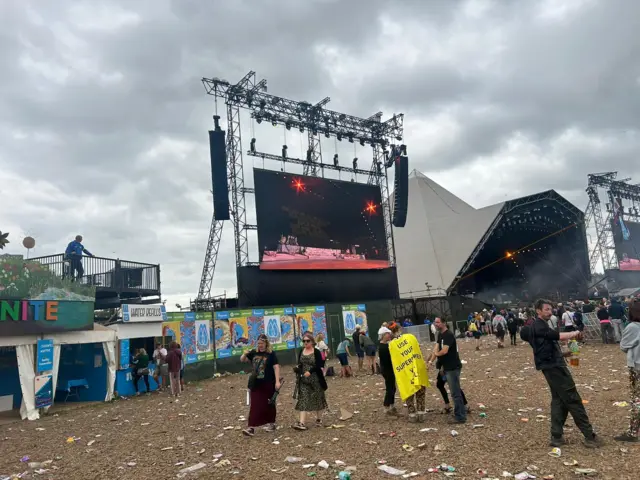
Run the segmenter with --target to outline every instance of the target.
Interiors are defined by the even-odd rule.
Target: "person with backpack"
[[[518,321],[512,311],[509,311],[507,315],[507,330],[509,331],[511,343],[512,347],[517,345],[516,341],[516,337],[518,330]]]
[[[505,319],[501,312],[494,316],[492,322],[493,330],[495,334],[498,344],[498,348],[504,348],[504,339],[505,337],[507,324]]]

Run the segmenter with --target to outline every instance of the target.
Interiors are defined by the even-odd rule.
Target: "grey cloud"
[[[89,250],[133,260],[163,263],[163,286],[168,296],[196,292],[211,218],[210,173],[206,130],[212,127],[213,98],[205,96],[200,77],[219,76],[235,82],[251,68],[268,81],[270,93],[314,102],[331,95],[331,107],[364,115],[404,111],[409,119],[428,120],[449,111],[459,126],[459,134],[451,144],[436,139],[426,146],[418,130],[407,136],[413,167],[428,171],[446,171],[483,158],[490,170],[492,161],[517,134],[529,139],[542,157],[558,156],[557,177],[523,178],[519,171],[495,173],[514,195],[555,187],[580,200],[588,172],[610,169],[637,171],[640,58],[638,3],[618,0],[588,4],[567,20],[548,23],[534,20],[540,2],[399,1],[271,0],[262,2],[234,1],[105,0],[95,7],[97,24],[115,8],[134,13],[139,19],[113,31],[74,24],[71,8],[80,8],[76,1],[45,2],[10,0],[4,3],[0,32],[0,178],[12,178],[10,207],[0,212],[1,222],[37,233],[39,254],[59,252],[73,234],[84,233]],[[435,44],[416,45],[424,52],[414,65],[403,65],[401,49],[388,64],[379,65],[380,47],[394,48],[382,34],[386,19],[420,39],[434,38],[453,45],[477,42],[441,61],[430,60]],[[316,51],[320,46],[333,47],[359,62],[361,82],[334,83],[334,71]],[[235,290],[232,226],[226,225],[215,287]],[[281,129],[256,128],[260,150],[278,153],[284,140]],[[558,139],[572,128],[593,139],[606,138],[600,147],[568,143],[558,148]],[[246,184],[251,186],[251,166],[260,160],[245,159]],[[39,70],[26,70],[23,64],[27,56],[40,63]],[[482,3],[488,6],[483,16],[465,18],[462,12],[481,11]],[[291,133],[286,140],[297,156],[299,139]],[[247,198],[248,221],[255,219],[253,198]],[[244,117],[244,150],[252,134]],[[43,182],[54,184],[59,190],[42,188]],[[51,80],[52,71],[67,80]],[[340,146],[341,158],[352,153]],[[348,59],[337,66],[350,70]]]

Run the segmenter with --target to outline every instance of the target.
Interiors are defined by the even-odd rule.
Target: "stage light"
[[[262,119],[261,117],[257,117],[256,120],[258,124],[261,124],[262,123]]]
[[[396,136],[396,140],[398,141],[402,141],[402,137],[400,136]]]
[[[274,127],[278,125],[276,120],[274,120],[276,119],[272,120],[272,126],[274,126]]]
[[[401,154],[404,156],[407,156],[407,148],[405,144],[402,144],[400,147]]]
[[[255,146],[256,142],[256,138],[252,138],[250,142],[250,149],[252,153],[255,153],[256,149]]]
[[[336,137],[338,141],[341,141],[342,139],[342,135],[341,133],[337,133],[337,136]]]
[[[288,130],[291,130],[291,124],[290,122],[286,122],[285,124],[285,128]]]
[[[360,139],[360,144],[361,146],[365,146],[365,141],[364,139]]]
[[[312,156],[313,152],[311,148],[308,148],[306,158],[308,163],[311,163],[312,161]]]
[[[261,99],[260,102],[260,108],[263,109],[264,109],[266,105],[266,101],[263,99]]]
[[[357,170],[358,166],[358,159],[356,156],[353,160],[353,169],[354,171]]]
[[[349,143],[353,143],[354,142],[354,138],[353,135],[348,135],[348,139]]]
[[[330,138],[330,136],[329,132],[325,132],[325,136],[326,138]]]
[[[336,165],[336,168],[339,164],[338,154],[336,154],[338,153],[334,154],[333,161],[335,167]]]
[[[304,127],[300,126],[299,129],[300,133],[304,133]]]
[[[285,159],[287,158],[287,145],[283,145],[282,148],[282,158]]]
[[[376,211],[376,205],[372,202],[368,202],[367,204],[366,211],[370,214],[374,214]]]
[[[297,192],[300,192],[304,190],[304,185],[300,179],[294,179],[293,181],[293,185]]]
[[[514,255],[510,252],[506,252],[506,257],[508,258],[510,258]]]

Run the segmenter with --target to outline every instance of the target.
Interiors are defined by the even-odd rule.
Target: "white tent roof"
[[[409,177],[409,190],[407,222],[404,228],[394,228],[394,237],[399,286],[401,297],[422,296],[426,291],[425,283],[429,283],[431,290],[449,288],[455,277],[502,208],[504,203],[495,204],[481,209],[474,208],[423,174],[414,170]]]
[[[54,340],[54,344],[78,344],[99,343],[116,340],[116,331],[98,324],[94,323],[93,330],[67,332],[47,334],[43,336],[39,335],[14,336],[0,337],[0,347],[34,344],[36,344],[38,339],[45,338]]]

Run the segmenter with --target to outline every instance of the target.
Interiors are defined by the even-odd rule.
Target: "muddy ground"
[[[382,464],[419,474],[413,478],[446,478],[444,473],[427,473],[428,468],[447,463],[455,468],[455,479],[495,478],[526,471],[540,479],[551,474],[557,479],[576,478],[575,468],[596,469],[595,479],[637,479],[640,466],[640,445],[621,445],[611,439],[627,426],[628,407],[613,406],[614,402],[628,401],[625,359],[617,346],[587,345],[580,354],[580,366],[572,369],[590,416],[598,432],[608,443],[600,451],[587,450],[581,444],[581,436],[569,418],[567,433],[568,444],[557,459],[549,455],[549,395],[542,375],[533,368],[530,347],[522,345],[498,350],[491,344],[476,353],[471,343],[461,343],[461,355],[465,362],[462,384],[473,410],[466,425],[453,427],[460,433],[453,437],[445,415],[438,413],[442,404],[435,386],[427,391],[427,405],[431,410],[424,424],[409,424],[404,417],[395,420],[382,414],[383,385],[381,377],[364,375],[349,379],[329,378],[328,401],[332,410],[324,415],[325,427],[298,433],[289,427],[296,420],[291,395],[293,377],[290,367],[283,367],[287,381],[279,400],[278,420],[281,427],[274,433],[260,432],[253,438],[244,438],[240,429],[246,426],[246,376],[236,375],[191,384],[177,403],[163,393],[72,409],[66,409],[35,422],[18,422],[0,427],[0,476],[29,472],[24,478],[57,479],[176,479],[181,469],[203,462],[205,467],[185,478],[242,479],[282,478],[334,478],[346,467],[355,467],[353,479],[395,478],[377,469]],[[341,408],[355,414],[348,421],[339,420]],[[304,458],[300,463],[286,463],[288,456]],[[327,469],[316,466],[323,459],[331,466]],[[51,462],[30,467],[29,462]],[[426,427],[437,431],[421,432]],[[566,466],[575,460],[579,465]]]

